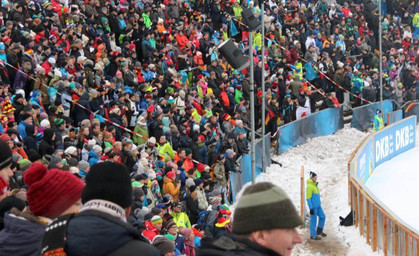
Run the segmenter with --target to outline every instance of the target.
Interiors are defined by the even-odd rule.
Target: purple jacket
[[[15,79],[13,86],[13,88],[15,91],[19,89],[24,89],[25,86],[28,78],[23,72],[23,70],[23,68],[18,69],[22,72],[17,71]]]

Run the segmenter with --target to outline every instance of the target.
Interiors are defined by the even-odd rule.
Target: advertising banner
[[[416,125],[416,116],[412,116],[383,129],[374,135],[375,163],[375,167],[388,160],[414,147],[415,147]]]
[[[365,145],[363,149],[359,152],[359,156],[356,162],[355,163],[355,174],[358,179],[364,183],[366,182],[371,175],[374,170],[375,166],[374,149],[374,140],[370,138],[368,142],[367,140],[364,145]]]
[[[416,135],[416,116],[411,116],[382,129],[375,133],[366,140],[351,162],[351,171],[354,177],[355,177],[361,182],[365,184],[368,179],[373,173],[375,168],[384,162],[387,161],[400,154],[415,147]]]

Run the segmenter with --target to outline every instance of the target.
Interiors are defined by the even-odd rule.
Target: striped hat
[[[151,219],[152,224],[162,223],[163,221],[163,219],[158,215],[154,215]]]
[[[248,234],[257,231],[276,229],[285,229],[294,228],[303,225],[303,223],[299,215],[298,215],[295,207],[285,192],[280,188],[268,182],[262,182],[253,185],[246,188],[239,200],[233,216],[233,232],[237,234]]]

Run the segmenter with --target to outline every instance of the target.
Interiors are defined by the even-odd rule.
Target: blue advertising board
[[[376,167],[382,163],[389,160],[394,157],[406,151],[415,147],[416,127],[416,116],[411,116],[384,129],[374,135],[375,166]]]
[[[374,170],[375,166],[374,140],[373,138],[366,142],[364,147],[360,152],[359,156],[355,164],[355,174],[358,179],[359,179],[364,183],[366,182],[371,175]]]
[[[353,166],[352,170],[355,177],[365,184],[374,171],[376,167],[384,162],[389,160],[394,157],[415,147],[416,127],[416,116],[412,116],[386,127],[378,132],[374,133],[370,138],[365,141],[362,148],[360,148],[352,162]]]

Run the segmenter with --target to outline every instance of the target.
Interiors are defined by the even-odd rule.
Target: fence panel
[[[282,126],[280,127],[279,144],[280,149],[280,153],[283,153],[289,149],[298,145],[302,144],[306,142],[308,138],[312,138],[321,136],[330,135],[343,128],[343,113],[341,108],[329,108],[315,113],[301,119]]]
[[[376,112],[377,109],[380,109],[380,102],[376,102],[378,103],[374,103],[355,108],[353,110],[351,125],[351,127],[363,131],[367,130],[367,129],[372,127],[374,120],[374,116]],[[393,111],[394,110],[394,106],[393,101],[387,100],[383,102],[383,117],[385,124],[387,121],[387,114]]]

